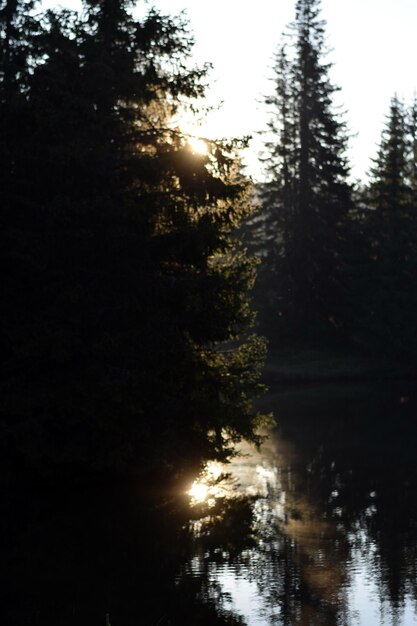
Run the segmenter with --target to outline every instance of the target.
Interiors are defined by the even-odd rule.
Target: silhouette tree
[[[417,204],[416,200],[417,186],[417,97],[415,96],[412,103],[407,112],[407,116],[406,120],[407,126],[409,143],[408,148],[408,179],[411,190],[411,203]]]
[[[370,341],[382,347],[392,355],[403,356],[412,352],[415,345],[417,328],[414,321],[417,302],[414,293],[413,283],[417,266],[415,228],[416,212],[415,195],[413,191],[415,162],[413,130],[407,118],[413,120],[414,112],[409,117],[403,103],[395,95],[391,101],[385,127],[382,132],[379,148],[370,173],[370,183],[366,193],[366,203],[368,208],[365,224],[365,234],[370,255],[363,296],[363,303],[367,319],[364,325]]]
[[[151,11],[143,20],[134,21],[124,0],[87,2],[83,16],[70,11],[50,11],[34,20],[36,32],[27,83],[16,81],[27,121],[24,141],[20,143],[20,129],[13,125],[8,141],[13,190],[3,259],[8,275],[2,333],[11,347],[5,365],[5,399],[2,423],[6,433],[4,462],[19,462],[21,467],[55,468],[70,473],[108,468],[126,471],[135,468],[148,475],[176,476],[188,463],[194,467],[207,457],[226,458],[231,443],[243,436],[255,440],[256,413],[251,400],[261,389],[258,381],[264,348],[261,340],[249,337],[253,318],[246,295],[254,277],[254,266],[232,233],[251,210],[246,183],[236,165],[237,142],[207,142],[207,155],[195,154],[181,129],[173,127],[172,115],[203,96],[207,67],[194,68],[188,60],[193,43],[186,22]]]
[[[268,305],[272,312],[274,326],[299,337],[303,334],[310,337],[342,326],[345,297],[345,282],[344,252],[346,237],[346,225],[351,204],[351,190],[348,180],[349,170],[346,157],[347,137],[345,124],[334,110],[333,99],[337,89],[331,82],[329,76],[330,65],[324,61],[326,53],[324,23],[320,17],[320,0],[297,0],[294,21],[290,26],[276,57],[275,70],[275,93],[266,99],[271,111],[265,152],[267,183],[260,189],[268,236],[266,240],[267,264],[275,279],[274,301]]]

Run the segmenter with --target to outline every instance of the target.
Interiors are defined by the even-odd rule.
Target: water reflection
[[[197,563],[201,556],[193,560],[190,550],[190,536],[187,525],[189,512],[188,505],[180,500],[164,501],[156,491],[144,498],[144,485],[133,482],[120,484],[61,486],[45,488],[33,486],[28,490],[17,491],[15,485],[8,497],[0,518],[0,539],[2,563],[0,581],[2,595],[1,612],[5,626],[92,626],[105,624],[105,615],[109,613],[111,626],[183,626],[190,623],[205,626],[242,626],[243,622],[226,609],[220,584],[208,580],[204,565],[200,572]],[[180,570],[187,572],[187,576],[177,577]]]
[[[229,474],[225,472],[225,467],[221,464],[217,462],[209,462],[199,476],[195,479],[187,493],[191,499],[190,503],[192,507],[204,503],[210,507],[215,505],[217,499],[227,495],[233,496],[233,487],[230,486]]]
[[[242,616],[249,626],[313,626],[317,624],[324,626],[411,626],[417,624],[417,507],[416,498],[417,474],[415,449],[417,441],[417,416],[412,391],[399,384],[390,388],[363,387],[289,389],[270,396],[268,408],[274,408],[280,425],[260,454],[244,450],[249,455],[236,460],[231,469],[238,480],[241,497],[258,495],[252,503],[251,534],[246,524],[246,545],[239,551],[209,546],[206,539],[201,554],[195,553],[194,567],[203,562],[206,578],[224,594],[224,606]],[[230,526],[227,515],[223,519],[224,525]],[[247,541],[250,534],[254,546]]]
[[[192,484],[183,484],[176,494],[141,484],[86,485],[63,489],[60,484],[50,491],[41,487],[19,490],[5,484],[1,493],[3,507],[0,523],[2,613],[6,626],[90,626],[103,623],[107,612],[113,626],[294,626],[416,626],[417,622],[417,426],[416,393],[402,382],[382,389],[376,386],[288,388],[266,397],[265,411],[273,409],[279,426],[259,453],[246,447],[230,467],[212,466]]]

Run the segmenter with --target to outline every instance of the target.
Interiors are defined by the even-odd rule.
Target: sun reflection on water
[[[194,502],[203,502],[207,499],[209,490],[207,485],[201,482],[194,482],[191,488],[188,492]]]
[[[209,462],[202,472],[193,483],[187,492],[191,499],[191,505],[193,505],[205,503],[210,506],[214,506],[216,499],[225,496],[228,492],[225,482],[227,475],[225,472],[225,467],[223,464],[216,462]]]

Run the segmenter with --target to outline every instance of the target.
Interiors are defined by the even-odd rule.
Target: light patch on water
[[[238,574],[233,567],[226,566],[216,573],[215,579],[221,586],[222,590],[228,597],[226,608],[244,616],[245,622],[247,626],[265,626],[266,622],[266,613],[264,600],[259,592],[259,588],[256,582],[249,579],[250,575],[248,571],[244,571]]]
[[[394,609],[387,600],[381,600],[381,582],[378,575],[380,568],[378,556],[378,549],[374,541],[370,540],[365,530],[361,528],[356,534],[356,544],[352,555],[352,559],[349,570],[350,578],[348,592],[349,610],[355,618],[354,626],[415,626],[417,622],[416,607],[410,592],[405,594],[401,605]]]
[[[399,606],[394,606],[387,596],[379,547],[368,527],[376,516],[378,503],[376,490],[368,490],[370,502],[362,508],[362,518],[349,518],[342,487],[332,480],[330,489],[321,473],[313,472],[312,465],[306,462],[289,443],[276,437],[259,451],[241,445],[242,454],[226,466],[218,465],[207,468],[190,489],[190,497],[208,502],[216,494],[225,493],[218,479],[226,472],[231,472],[237,481],[233,484],[234,494],[252,494],[260,497],[254,503],[257,545],[228,563],[229,554],[205,555],[205,566],[210,574],[210,581],[219,586],[224,595],[226,608],[242,616],[248,626],[283,625],[290,616],[294,623],[313,623],[331,613],[334,623],[352,626],[417,626],[417,611],[410,582],[404,590]],[[301,582],[310,592],[300,598],[298,586]],[[327,487],[321,491],[312,488],[323,483]],[[220,556],[227,562],[219,564]],[[315,605],[310,601],[310,597],[315,598]]]
[[[203,502],[207,499],[209,490],[208,485],[201,482],[194,482],[191,488],[188,492],[189,496],[191,497],[192,501],[199,502]]]
[[[226,466],[217,462],[209,462],[200,475],[193,483],[187,493],[190,497],[190,503],[192,507],[197,504],[206,503],[210,506],[214,506],[216,498],[220,498],[229,494],[230,489],[222,479],[225,475]]]

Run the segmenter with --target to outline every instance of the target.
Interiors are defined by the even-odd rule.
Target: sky
[[[258,157],[262,145],[259,132],[266,128],[267,110],[262,98],[273,90],[273,57],[286,26],[294,17],[294,0],[154,0],[153,4],[164,13],[175,14],[185,10],[196,39],[195,53],[196,61],[213,63],[208,100],[214,106],[223,103],[219,110],[209,115],[201,128],[195,129],[196,134],[214,138],[251,135],[253,139],[245,156],[248,171],[255,179],[263,177]],[[417,88],[417,0],[322,0],[322,16],[327,22],[327,40],[330,50],[327,60],[332,62],[331,81],[341,88],[337,103],[346,111],[345,119],[352,134],[350,153],[353,179],[364,179],[370,165],[370,157],[374,156],[391,98],[396,93],[410,103]],[[60,4],[70,5],[77,0],[61,0]],[[138,7],[150,6],[142,0]]]
[[[417,0],[322,0],[322,16],[327,21],[328,60],[334,63],[330,79],[342,88],[337,102],[346,112],[346,121],[352,134],[350,155],[353,178],[364,178],[370,166],[370,157],[374,156],[391,98],[395,92],[407,101],[411,100],[417,87]],[[261,98],[273,90],[273,57],[286,25],[294,18],[294,0],[209,0],[156,0],[156,6],[164,12],[174,13],[186,8],[196,39],[196,55],[198,59],[211,61],[214,66],[210,100],[224,103],[222,109],[207,121],[205,130],[208,135],[252,135],[251,153],[245,157],[251,174],[257,177],[262,174],[257,158],[261,145],[258,133],[266,127],[267,109]]]

